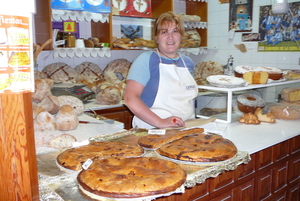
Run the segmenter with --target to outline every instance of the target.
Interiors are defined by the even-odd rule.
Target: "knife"
[[[79,121],[79,123],[86,124],[102,124],[102,122],[95,122],[83,121]]]

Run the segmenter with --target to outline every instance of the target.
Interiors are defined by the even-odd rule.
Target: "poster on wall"
[[[0,93],[11,93],[30,92],[34,92],[33,62],[31,35],[32,35],[30,26],[31,20],[31,14],[27,16],[11,15],[1,15],[0,13],[0,18],[4,20],[0,24]]]
[[[259,29],[260,41],[258,44],[258,51],[261,52],[267,51],[271,52],[280,51],[300,51],[300,18],[299,20],[300,12],[300,2],[295,2],[293,3],[289,3],[289,12],[280,14],[272,14],[272,5],[260,6],[259,11]]]
[[[252,30],[252,2],[254,1],[250,0],[230,0],[230,5],[229,24],[229,31],[240,32],[251,32]]]

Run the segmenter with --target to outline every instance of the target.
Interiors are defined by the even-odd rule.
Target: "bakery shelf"
[[[215,91],[227,93],[227,110],[226,114],[222,113],[222,114],[212,116],[217,118],[216,121],[226,123],[230,123],[237,119],[240,114],[236,114],[232,111],[233,99],[233,93],[236,92],[245,91],[251,89],[267,88],[268,87],[279,86],[297,83],[300,83],[300,80],[290,80],[288,81],[275,81],[270,83],[264,84],[250,85],[243,87],[229,88],[225,88],[217,87],[206,85],[198,85],[199,90],[200,89],[205,89],[211,91]],[[196,117],[205,118],[210,118],[211,116],[196,115],[198,116]]]

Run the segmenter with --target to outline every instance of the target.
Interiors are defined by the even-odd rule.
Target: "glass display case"
[[[262,97],[266,103],[273,103],[279,101],[281,90],[286,87],[292,86],[296,86],[300,87],[300,80],[290,80],[288,81],[274,81],[270,83],[264,84],[249,85],[244,87],[228,88],[224,88],[207,85],[199,85],[198,88],[206,91],[200,93],[197,99],[196,110],[196,116],[202,118],[206,118],[215,117],[217,121],[221,122],[230,123],[235,122],[243,113],[238,110],[236,103],[236,97],[241,94],[251,91],[251,93],[256,93]]]

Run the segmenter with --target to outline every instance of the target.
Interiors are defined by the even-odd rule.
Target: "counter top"
[[[224,137],[229,139],[237,146],[238,150],[243,151],[247,151],[250,155],[264,149],[281,142],[294,137],[300,134],[300,120],[278,120],[277,118],[275,123],[268,123],[262,122],[257,125],[245,124],[237,122],[231,123],[229,124],[218,122],[217,123],[218,128],[224,133]]]

